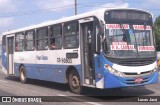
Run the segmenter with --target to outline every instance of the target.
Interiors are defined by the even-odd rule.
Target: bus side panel
[[[50,64],[38,64],[40,65],[36,65],[37,70],[36,68],[33,73],[33,70],[27,73],[29,73],[29,76],[34,75],[35,75],[34,78],[37,79],[49,81],[61,83],[65,83],[66,71],[68,67],[68,65],[64,65]],[[76,70],[80,70],[80,66],[78,65],[73,66],[78,69]],[[34,74],[39,74],[37,75]]]
[[[46,64],[39,64],[37,65],[36,63],[36,68],[33,72],[33,70],[29,72],[29,75],[32,75],[32,72],[35,76],[35,79],[37,79],[49,81],[55,82],[64,83],[65,72],[67,67],[64,65],[60,65]]]
[[[19,77],[19,70],[20,64],[14,62],[14,75],[18,77]]]
[[[35,56],[34,52],[36,51],[27,51],[25,52],[14,52],[14,70],[15,76],[19,77],[19,71],[21,66],[23,65],[24,66],[26,70],[31,70],[29,69],[34,70],[35,70],[34,66],[29,66],[25,64],[30,64],[35,65]],[[27,76],[29,76],[28,74]]]
[[[95,57],[95,77],[96,87],[99,88],[103,88],[104,87],[103,78],[102,78],[104,74],[104,70],[101,66],[103,65],[102,61],[99,55],[98,55],[96,56]]]
[[[102,54],[95,56],[95,73],[96,87],[99,88],[103,89],[104,87],[104,81],[105,83],[104,76],[109,72],[105,70],[104,67],[105,64],[109,64],[110,66],[113,65],[113,64],[106,60],[103,59],[105,59],[104,56],[103,52],[100,53]]]
[[[58,65],[40,64],[35,66],[35,64],[24,64],[26,70],[27,76],[27,78],[42,80],[50,81],[52,82],[65,83],[66,69],[67,71],[68,65]],[[77,70],[79,74],[81,70],[81,66],[79,65],[78,65],[73,66],[77,69]],[[19,71],[16,67],[15,69],[15,75],[18,76],[19,76]],[[20,65],[20,64],[15,63],[15,67],[21,66]]]
[[[6,51],[5,53],[3,49],[2,51],[2,69],[3,73],[7,74],[7,60]]]
[[[66,77],[66,71],[68,67],[72,65],[73,66],[76,68],[81,78],[81,70],[80,59],[72,59],[72,61],[70,64],[69,62],[65,63],[61,62],[57,62],[57,58],[62,59],[66,58],[65,54],[68,50],[63,54],[58,53],[60,52],[62,53],[62,51],[57,51],[59,50],[54,51],[50,51],[46,50],[48,51],[33,51],[21,52],[17,52],[14,54],[15,62],[15,72],[16,76],[19,76],[19,68],[21,64],[24,65],[27,73],[27,78],[42,80],[50,81],[54,82],[65,83]]]

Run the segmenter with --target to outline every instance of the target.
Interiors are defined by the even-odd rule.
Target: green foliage
[[[158,16],[155,21],[154,24],[154,31],[153,29],[154,33],[156,46],[156,50],[159,51],[160,51],[160,16]]]

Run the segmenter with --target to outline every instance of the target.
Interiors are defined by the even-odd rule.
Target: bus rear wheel
[[[26,83],[27,81],[26,70],[24,66],[21,66],[19,71],[20,77],[20,79],[21,83]]]
[[[69,87],[71,91],[72,92],[77,94],[81,94],[82,88],[80,84],[80,78],[78,74],[75,70],[72,70],[69,75]]]

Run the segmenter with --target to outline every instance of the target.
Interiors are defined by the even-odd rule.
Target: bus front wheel
[[[21,66],[19,71],[20,77],[20,79],[21,83],[26,83],[27,81],[26,71],[24,66]]]
[[[72,70],[69,75],[69,85],[71,92],[78,94],[81,94],[82,88],[80,84],[80,78],[78,74],[75,70]]]

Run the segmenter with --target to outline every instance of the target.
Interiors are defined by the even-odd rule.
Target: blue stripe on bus
[[[104,53],[105,52],[101,52],[100,55],[95,56],[95,77],[96,75],[95,80],[96,82],[100,81],[108,72],[104,67],[104,64],[107,64],[112,67],[113,65],[113,63],[112,63],[105,58]],[[100,78],[98,78],[98,75],[100,75]]]
[[[24,64],[27,74],[27,78],[36,79],[49,81],[61,83],[65,83],[65,75],[67,74],[65,74],[68,67],[68,65],[55,65],[51,64],[53,65],[49,64]],[[15,75],[18,76],[19,76],[19,69],[20,65],[19,63],[15,63],[14,66]],[[77,70],[80,76],[81,79],[81,65],[74,65],[74,66]]]
[[[2,47],[1,55],[2,53],[1,58],[2,56],[2,65],[5,69],[6,71],[7,69],[7,59],[5,51],[6,50]]]

